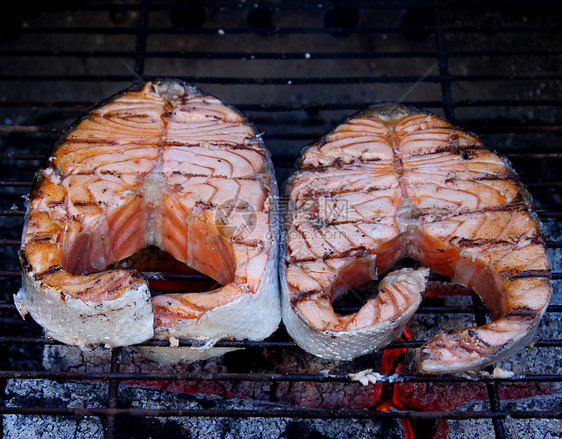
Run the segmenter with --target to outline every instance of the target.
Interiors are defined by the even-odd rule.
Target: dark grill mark
[[[523,316],[534,317],[538,315],[537,311],[526,307],[522,307],[524,308],[519,308],[512,310],[507,313],[508,316]]]
[[[258,142],[252,139],[248,140],[244,143],[230,143],[222,142],[204,141],[196,143],[187,143],[183,141],[166,140],[162,145],[163,148],[172,147],[184,149],[188,149],[192,147],[200,147],[208,149],[213,149],[210,147],[215,147],[220,150],[238,150],[253,151],[259,153],[263,157],[265,157],[265,153],[256,147],[260,144]]]
[[[196,201],[195,205],[197,209],[205,210],[209,210],[215,208],[216,206],[214,203],[201,201],[202,200],[197,200],[199,201]]]
[[[356,225],[369,224],[380,224],[385,217],[384,215],[380,215],[369,219],[353,220],[345,220],[325,221],[317,218],[316,214],[313,212],[305,210],[309,213],[308,221],[305,223],[310,225],[310,227],[316,230],[321,230],[328,227],[342,225],[351,224]],[[299,225],[302,225],[303,223],[298,224],[292,223],[298,231],[299,229]]]
[[[469,160],[473,158],[474,156],[474,152],[469,150],[462,150],[461,155],[462,159],[465,160]],[[457,134],[457,138],[458,140],[458,136]]]
[[[307,301],[314,297],[315,296],[322,296],[323,292],[322,290],[314,290],[302,292],[297,290],[292,294],[291,299],[290,299],[293,306],[297,305],[299,302],[303,301]]]
[[[256,239],[252,240],[244,240],[243,237],[239,238],[240,237],[233,237],[232,239],[231,237],[231,242],[235,244],[239,244],[254,248],[259,248],[264,246],[264,244],[263,240]]]
[[[449,244],[459,247],[475,247],[489,245],[514,244],[518,243],[518,237],[511,240],[490,239],[482,238],[474,239],[466,238],[455,236],[449,240]]]
[[[494,212],[525,212],[529,213],[530,206],[526,203],[515,202],[511,202],[506,204],[498,206],[490,206],[479,209],[444,213],[434,213],[431,211],[423,211],[422,214],[424,222],[431,223],[467,215],[479,213]]]
[[[388,160],[384,160],[379,158],[365,159],[356,157],[348,162],[344,162],[341,158],[334,158],[330,164],[326,165],[306,165],[302,163],[302,158],[297,164],[298,170],[307,171],[312,173],[319,172],[319,173],[324,172],[331,170],[346,170],[354,167],[360,169],[360,164],[367,164],[379,162],[391,162]]]
[[[514,173],[506,169],[502,169],[506,173],[498,174],[484,174],[479,176],[472,179],[466,180],[469,181],[477,182],[480,181],[504,181],[509,180],[518,183],[520,178]]]
[[[62,268],[58,265],[52,265],[47,269],[40,273],[35,274],[35,276],[34,276],[36,280],[39,280],[52,274],[59,271],[62,271]]]
[[[98,172],[103,175],[109,175],[114,176],[118,178],[121,178],[121,174],[120,173],[116,171],[107,170],[103,170]],[[79,175],[90,175],[94,174],[94,171],[90,172],[88,172],[81,174],[76,174]]]
[[[52,235],[34,235],[32,241],[30,242],[46,242],[51,240],[52,239]]]
[[[306,191],[301,191],[298,199],[301,200],[306,197],[323,197],[334,198],[339,195],[343,195],[353,193],[363,193],[370,194],[375,192],[398,188],[397,184],[393,186],[374,186],[354,188],[348,188],[342,187],[340,191],[326,191],[321,188],[317,189],[312,188]],[[373,195],[373,199],[376,199],[376,195]]]
[[[441,154],[445,152],[449,152],[453,153],[462,154],[466,153],[466,159],[463,154],[463,160],[468,160],[475,156],[479,150],[486,150],[485,146],[482,144],[470,144],[465,146],[453,145],[446,145],[433,151],[419,154],[413,154],[407,158],[414,157],[421,157],[434,155]]]
[[[32,267],[26,255],[25,251],[21,250],[19,250],[18,255],[19,253],[19,258],[24,272],[30,272],[32,269]]]
[[[360,258],[368,256],[372,253],[370,250],[362,246],[354,248],[345,251],[336,253],[332,251],[333,252],[328,252],[319,257],[297,258],[290,257],[287,259],[290,265],[292,263],[311,262],[320,261],[325,261],[333,259],[352,258]]]
[[[74,204],[72,205],[79,207],[96,207],[101,203],[97,201],[77,201],[72,203]]]
[[[544,270],[528,270],[520,271],[512,270],[501,272],[502,276],[509,279],[528,278],[550,278],[551,275],[550,270],[546,269]]]
[[[258,181],[257,177],[251,176],[233,177],[221,175],[210,174],[206,174],[190,173],[177,170],[172,171],[172,175],[180,175],[186,177],[196,177],[215,178],[224,179],[239,180]]]
[[[534,319],[538,318],[539,314],[536,310],[534,310],[524,307],[526,308],[520,308],[509,311],[506,315],[508,317],[519,317],[525,320],[528,319]]]

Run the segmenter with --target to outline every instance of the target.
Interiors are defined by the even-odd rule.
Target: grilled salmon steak
[[[399,105],[382,105],[369,108],[349,119],[303,152],[296,171],[287,184],[288,211],[281,274],[283,319],[289,333],[302,348],[320,357],[348,360],[388,344],[399,334],[421,301],[429,269],[471,289],[479,295],[491,312],[491,321],[485,325],[440,333],[423,345],[417,354],[420,371],[432,373],[446,373],[478,369],[518,351],[529,343],[548,304],[551,292],[549,263],[542,234],[528,194],[507,162],[486,148],[479,139],[455,127],[441,118]],[[417,270],[405,269],[389,273],[380,285],[378,295],[370,299],[354,314],[338,315],[331,304],[350,290],[390,270],[403,258],[414,258],[424,267]]]
[[[198,339],[210,345],[219,338],[261,339],[272,333],[281,320],[277,275],[277,235],[274,211],[277,189],[270,157],[260,138],[239,112],[188,84],[172,79],[144,83],[120,93],[92,111],[74,125],[57,144],[45,168],[39,172],[28,200],[20,257],[23,269],[23,285],[15,299],[21,313],[29,312],[46,330],[48,335],[67,344],[123,346],[142,342],[154,336]],[[156,295],[152,298],[147,282],[139,272],[113,267],[119,262],[148,246],[159,247],[179,261],[215,280],[221,286],[211,291]],[[142,347],[145,354],[164,361],[197,359],[224,352],[218,348],[212,351],[190,348]]]

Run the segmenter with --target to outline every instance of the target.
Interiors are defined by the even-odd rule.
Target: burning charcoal
[[[509,417],[501,422],[508,437],[515,439],[553,438],[560,437],[562,430],[562,422],[558,419],[518,419]],[[496,437],[492,419],[482,419],[456,420],[441,420],[437,422],[435,437],[441,439],[463,439],[469,437]],[[562,398],[558,395],[519,399],[503,403],[502,409],[519,411],[523,410],[552,410],[562,408]],[[461,405],[458,409],[474,411],[480,411],[486,408],[479,402],[472,402]]]
[[[557,279],[552,281],[553,289],[553,296],[552,294],[550,305],[562,305],[562,280]]]
[[[299,381],[295,382],[278,382],[275,394],[278,401],[286,404],[309,407],[336,409],[343,408],[356,409],[375,407],[382,389],[382,384],[371,384],[364,386],[359,383],[348,384],[350,383],[330,382],[323,383]],[[275,369],[280,373],[303,373],[319,374],[328,373],[340,375],[345,375],[358,372],[365,369],[377,367],[380,362],[380,353],[366,355],[352,362],[324,360],[301,351],[284,350]]]
[[[76,418],[57,416],[44,416],[34,415],[30,416],[14,415],[6,415],[3,429],[4,437],[14,439],[45,438],[45,439],[52,438],[90,439],[103,437],[103,427],[99,418],[93,417]]]
[[[62,345],[44,345],[42,363],[44,369],[49,370],[73,371],[86,372],[109,372],[110,368],[111,354],[110,350],[102,347],[97,347],[94,349],[81,349],[77,347]]]
[[[492,421],[489,419],[473,419],[469,420],[443,420],[439,421],[436,430],[436,438],[443,439],[462,439],[471,437],[482,438],[491,438],[495,437],[494,427]]]
[[[139,423],[139,429],[154,428],[156,432],[161,432],[163,427],[171,433],[171,438],[184,437],[192,431],[201,432],[199,437],[212,438],[237,438],[246,437],[291,438],[315,437],[340,439],[355,438],[404,438],[404,432],[399,420],[382,421],[374,420],[335,419],[326,420],[320,419],[294,419],[281,417],[277,418],[246,418],[242,419],[222,418],[205,418],[189,417],[155,418]],[[152,390],[130,388],[122,392],[134,408],[203,408],[226,409],[258,409],[279,410],[281,416],[286,406],[277,404],[239,400],[227,400],[216,397],[205,397]]]
[[[506,430],[512,438],[553,438],[562,436],[562,421],[559,419],[522,419],[508,418],[504,421]],[[559,393],[558,395],[548,395],[529,398],[513,401],[505,402],[502,408],[506,410],[558,410],[562,409],[562,397]]]
[[[283,417],[285,405],[236,399],[226,399],[216,396],[189,394],[122,385],[119,394],[119,408],[176,409],[259,410],[279,411],[279,417],[268,418],[190,417],[149,417],[138,419],[118,418],[117,431],[127,432],[127,437],[161,437],[176,438],[193,437],[210,439],[219,438],[266,437],[271,439],[313,437],[321,437],[327,439],[346,439],[351,437],[359,439],[393,438],[403,438],[405,433],[399,420],[339,419],[298,419]],[[48,407],[103,407],[107,393],[107,385],[99,383],[64,383],[48,380],[8,380],[7,392],[7,407],[34,407],[40,402]],[[15,439],[53,437],[59,438],[88,439],[103,437],[103,426],[99,417],[73,417],[34,415],[30,416],[8,415],[4,422],[4,436]]]
[[[55,407],[64,408],[93,407],[97,408],[104,407],[106,402],[107,385],[98,383],[92,384],[67,382],[63,384],[48,380],[21,380],[13,379],[7,381],[6,390],[6,407]],[[33,415],[28,416],[20,415],[5,415],[3,423],[3,437],[14,439],[43,438],[58,438],[89,439],[103,437],[103,426],[99,417],[73,417]]]
[[[297,381],[283,381],[275,383],[267,381],[160,381],[127,381],[126,383],[188,393],[201,393],[233,398],[254,399],[264,401],[274,401],[285,404],[317,408],[336,409],[342,408],[353,409],[371,408],[376,405],[382,386],[378,384],[371,384],[364,386],[358,383],[337,382]],[[153,362],[128,349],[122,349],[120,371],[126,373],[156,373],[181,374],[193,373],[205,375],[217,373],[238,372],[256,374],[273,373],[324,374],[328,373],[344,375],[380,365],[380,352],[364,356],[352,362],[322,360],[298,349],[274,350],[252,350],[250,355],[247,350],[229,353],[222,357],[181,365],[164,365]],[[44,347],[43,367],[48,370],[91,372],[109,372],[111,355],[109,350],[101,347],[84,351],[76,347],[60,345],[48,345]]]

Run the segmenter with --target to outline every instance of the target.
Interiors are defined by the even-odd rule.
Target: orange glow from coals
[[[407,349],[405,348],[399,348],[395,349],[386,349],[383,353],[381,361],[381,374],[385,374],[390,375],[396,372],[398,366],[405,361]],[[392,409],[402,409],[401,405],[396,402],[394,384],[387,384],[381,395],[381,399],[377,407],[378,410],[383,411],[388,411]],[[410,439],[414,439],[414,433],[410,421],[407,419],[402,419],[400,420],[405,432],[405,438]],[[409,340],[411,336],[411,331],[407,328],[403,331],[402,335],[395,340],[397,342],[401,342]]]
[[[407,350],[406,348],[397,348],[395,349],[386,349],[383,353],[381,361],[381,373],[388,374],[395,373],[397,366],[404,361]],[[399,342],[408,341],[411,336],[411,332],[407,327],[403,332],[401,336],[394,341]]]

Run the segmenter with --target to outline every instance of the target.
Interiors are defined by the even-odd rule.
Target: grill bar
[[[539,160],[562,159],[562,152],[536,152],[532,153],[509,151],[504,151],[503,154],[508,158],[522,158]],[[18,160],[31,160],[43,161],[48,157],[44,154],[13,153],[0,153],[0,160],[9,160],[13,161]],[[276,160],[276,166],[290,167],[294,167],[295,163],[295,157],[291,160],[282,157],[278,160]],[[313,133],[308,136],[312,137]],[[26,183],[30,184],[31,182]]]
[[[486,381],[486,386],[489,402],[490,400],[490,408],[492,412],[498,412],[501,410],[496,383],[492,381]],[[483,304],[479,297],[475,294],[473,292],[471,296],[473,305],[476,307],[475,314],[475,321],[477,326],[481,326],[486,324],[486,315],[482,310]],[[496,438],[501,439],[506,438],[505,427],[501,418],[493,418],[492,421]],[[492,367],[488,367],[485,371],[492,372]]]
[[[243,348],[251,348],[255,347],[264,348],[295,348],[296,344],[291,341],[272,341],[268,340],[264,341],[238,340],[221,340],[212,345],[216,347]],[[0,337],[0,343],[42,344],[51,345],[59,345],[63,343],[46,337],[36,337],[12,336],[10,337]],[[425,341],[396,341],[389,344],[386,349],[415,349],[421,347]],[[562,339],[550,339],[548,340],[538,340],[532,345],[539,348],[544,347],[562,347]],[[166,347],[170,345],[168,340],[159,340],[153,339],[134,346],[157,346]],[[179,346],[189,346],[200,347],[205,344],[197,340],[183,339],[178,339]]]
[[[434,18],[437,28],[435,35],[436,44],[438,55],[439,74],[442,94],[445,117],[452,122],[455,123],[456,119],[453,103],[451,88],[450,69],[449,70],[448,56],[445,45],[444,34],[442,28],[441,13],[440,8],[436,6],[433,11]]]
[[[416,312],[420,313],[431,314],[447,313],[456,314],[470,314],[478,311],[487,312],[487,308],[483,306],[480,307],[472,305],[461,305],[431,306],[421,305]],[[356,312],[360,309],[357,307],[340,307],[336,306],[336,310],[341,313],[346,314]],[[547,309],[547,313],[558,313],[562,312],[562,305],[549,305]],[[0,303],[0,309],[11,310],[17,309],[13,303]],[[11,340],[11,338],[7,338],[3,341]],[[19,277],[18,275],[13,277]]]
[[[467,74],[463,75],[457,74],[429,75],[422,78],[417,75],[373,76],[341,77],[260,77],[188,76],[180,77],[188,82],[204,84],[255,85],[320,85],[343,84],[410,83],[427,82],[440,83],[444,81],[469,82],[516,80],[549,80],[562,79],[562,72],[518,72],[505,74]],[[106,75],[102,74],[96,75],[59,74],[36,75],[32,74],[22,75],[0,74],[0,81],[31,81],[35,82],[58,81],[92,82],[97,81],[122,82],[130,82],[130,75]],[[160,78],[160,75],[143,75],[143,80],[154,80]]]
[[[474,131],[477,130],[483,133],[554,133],[554,134],[562,132],[562,126],[556,125],[489,125],[491,124],[482,125],[464,124],[465,129]],[[263,139],[268,140],[288,140],[308,142],[317,138],[319,133],[313,132],[289,133],[283,132],[268,132],[263,135]],[[15,126],[7,130],[8,133],[21,133],[35,135],[54,134],[53,141],[64,132],[63,130],[33,126]],[[506,153],[507,156],[531,158],[547,158],[546,155],[558,159],[562,158],[562,153],[553,152],[541,154],[539,153],[517,153]],[[33,155],[28,155],[29,159],[41,160],[45,156]],[[7,156],[13,156],[18,157],[16,154],[8,153]],[[286,163],[293,167],[294,161]]]
[[[538,182],[527,182],[525,186],[532,187],[549,187],[558,188],[562,187],[562,181],[542,181]],[[21,181],[16,180],[12,181],[0,181],[0,187],[24,187],[28,188],[32,185],[30,181]],[[0,240],[0,245],[14,245],[19,244],[19,242],[6,240]],[[292,166],[286,165],[290,168]],[[557,245],[556,243],[551,245]]]
[[[218,60],[240,60],[244,61],[271,60],[287,61],[302,60],[362,59],[411,58],[436,58],[440,56],[441,52],[423,51],[397,52],[387,51],[345,52],[221,52],[199,52],[182,50],[174,51],[144,51],[141,46],[134,51],[119,50],[107,51],[88,51],[70,50],[66,51],[52,50],[0,50],[0,56],[25,57],[48,57],[95,58],[99,57],[106,58],[140,58],[144,59],[157,58],[172,58]],[[544,48],[546,49],[520,50],[509,49],[499,50],[466,50],[446,51],[447,58],[463,57],[461,58],[489,56],[497,57],[518,55],[533,56],[549,56],[562,54],[562,49],[554,48]],[[144,37],[139,41],[146,40],[148,31],[141,32]]]
[[[151,280],[210,280],[210,277],[201,274],[183,273],[150,272],[141,272],[146,279]],[[513,278],[522,277],[547,277],[547,272],[521,272]],[[0,272],[0,277],[17,277],[21,276],[21,270],[5,270]],[[550,277],[555,280],[562,279],[562,272],[551,272]],[[447,280],[440,276],[436,275],[432,275],[429,280]],[[480,307],[476,307],[477,310]]]
[[[70,372],[60,371],[56,372],[48,371],[0,371],[0,379],[18,378],[23,379],[33,379],[96,380],[107,380],[119,382],[128,381],[223,381],[270,382],[354,382],[349,376],[344,374],[308,374],[296,373],[274,374],[237,373],[211,374],[207,375],[198,373],[138,373],[116,372],[105,373],[87,372]],[[472,378],[457,376],[442,376],[402,375],[379,375],[376,382],[389,384],[398,382],[427,383],[452,383],[473,382]],[[549,374],[532,375],[528,374],[506,378],[495,377],[483,374],[477,378],[480,382],[491,383],[513,383],[530,382],[534,383],[555,382],[562,382],[562,378],[558,375]]]
[[[108,398],[107,405],[108,409],[116,409],[118,404],[119,379],[110,379],[108,389]],[[121,351],[118,347],[111,350],[111,364],[110,369],[111,373],[118,376],[119,374]],[[115,416],[111,414],[107,414],[106,421],[106,435],[110,437],[115,436]]]
[[[208,2],[203,0],[193,1],[188,5],[171,1],[166,1],[143,4],[133,0],[117,4],[110,2],[98,2],[79,6],[67,0],[58,0],[50,3],[44,10],[86,11],[129,10],[145,9],[151,11],[189,8],[190,5],[207,6],[220,10],[235,10],[256,8],[255,4],[235,3],[215,0]],[[346,2],[350,8],[384,10],[398,9],[433,6],[436,2],[432,0],[410,0],[393,3],[374,4],[366,0],[360,1],[350,1]],[[308,10],[327,9],[339,6],[339,2],[335,0],[328,0],[322,3],[308,3],[291,0],[286,2],[266,1],[260,2],[259,6],[263,8],[281,10],[285,9]],[[486,1],[480,0],[460,7],[446,3],[440,6],[445,9],[460,10],[478,9],[488,5]],[[505,0],[496,2],[499,7],[514,6],[523,6],[528,4],[524,1],[509,1]],[[549,1],[537,1],[536,6],[549,6]]]
[[[250,410],[238,409],[150,409],[110,408],[63,408],[41,407],[34,408],[24,407],[0,407],[0,414],[22,414],[26,415],[37,414],[71,416],[118,416],[169,417],[173,416],[190,417],[222,417],[251,418],[258,417],[269,418],[286,417],[290,418],[343,419],[375,419],[379,418],[404,419],[502,419],[509,417],[520,419],[534,418],[539,419],[555,419],[562,416],[562,410],[533,410],[525,411],[515,410],[494,412],[486,410],[470,412],[458,411],[426,411],[422,412],[402,410],[382,411],[360,410],[328,410],[301,408],[289,408],[282,411],[274,409],[254,409]]]
[[[32,27],[13,27],[12,31],[24,34],[79,34],[127,35],[136,34],[136,28],[116,27],[78,27],[66,26],[62,27],[52,26],[34,26]],[[559,33],[562,26],[531,26],[443,26],[443,30],[448,33],[470,33],[493,32],[512,33],[516,34],[523,33]],[[229,35],[256,34],[256,29],[252,27],[199,27],[195,28],[189,27],[164,28],[151,26],[147,28],[147,34],[164,35],[188,34],[216,35],[222,32]],[[353,29],[355,34],[367,34],[417,32],[421,31],[436,32],[437,26],[360,26]],[[273,27],[267,30],[273,34],[288,35],[292,34],[301,35],[311,34],[318,35],[331,34],[344,31],[342,27],[326,27]]]
[[[144,70],[144,66],[146,57],[145,54],[147,38],[147,33],[146,29],[148,21],[147,6],[148,2],[144,0],[141,3],[142,8],[141,8],[139,17],[139,21],[137,29],[136,49],[135,58],[135,74],[142,77]]]
[[[562,211],[537,210],[538,217],[547,218],[562,218]],[[16,209],[11,210],[0,210],[0,216],[18,216],[22,217],[25,215],[25,211]]]
[[[276,112],[315,111],[358,110],[365,107],[366,103],[356,102],[357,103],[351,102],[347,103],[280,104],[269,104],[265,103],[255,104],[241,103],[233,105],[243,111]],[[470,100],[452,101],[453,108],[476,107],[553,107],[562,105],[562,100],[554,99],[528,100],[499,99],[497,100]],[[0,107],[18,107],[25,108],[30,107],[53,108],[64,108],[78,110],[88,110],[94,106],[95,102],[65,101],[17,101],[16,100],[0,100]],[[403,103],[407,105],[429,108],[442,107],[442,101],[414,101],[404,100]],[[0,132],[17,132],[19,126],[0,126]],[[24,128],[20,129],[25,132]]]

